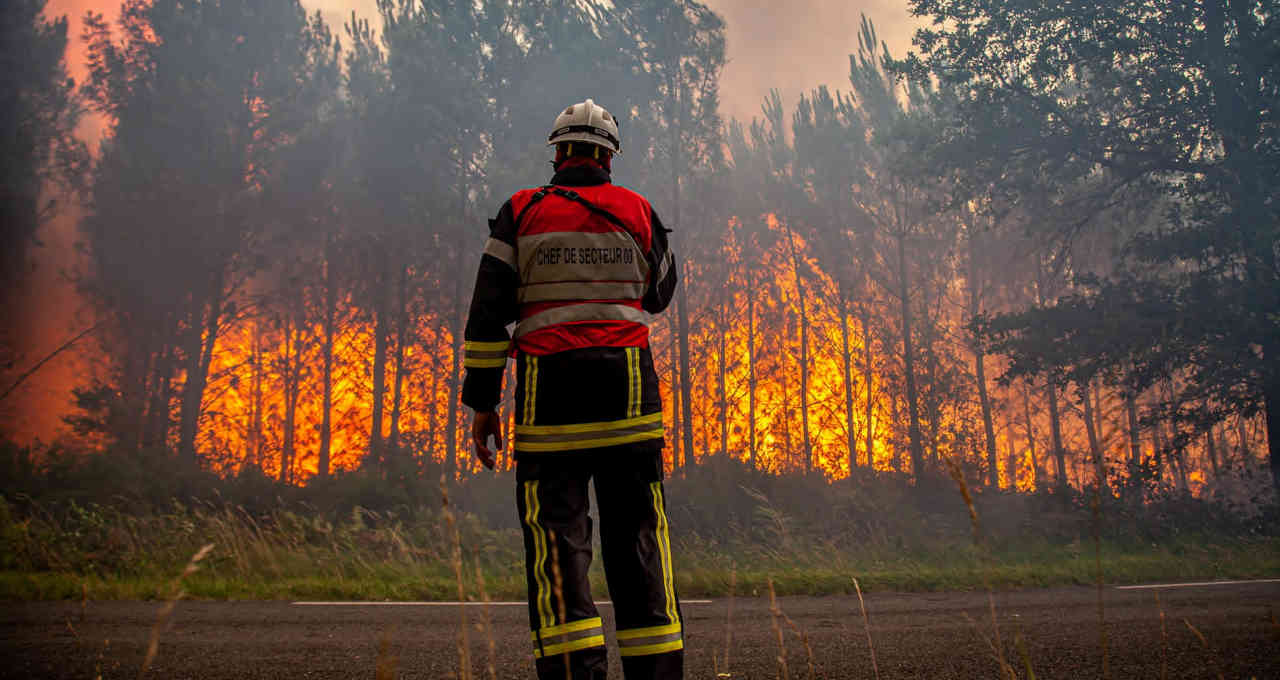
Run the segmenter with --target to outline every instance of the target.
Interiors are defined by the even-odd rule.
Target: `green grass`
[[[966,509],[952,488],[903,485],[881,479],[833,486],[819,480],[746,476],[740,470],[706,470],[699,479],[673,482],[671,514],[678,586],[685,597],[726,595],[734,578],[738,595],[764,594],[771,579],[778,594],[852,594],[854,576],[865,591],[926,591],[1027,588],[1096,583],[1090,511],[1073,496],[989,494],[976,497],[984,528],[983,549],[973,545]],[[213,550],[181,584],[188,597],[214,599],[313,599],[432,600],[457,598],[454,531],[439,505],[320,510],[306,502],[279,501],[252,509],[226,501],[151,505],[63,500],[46,504],[26,496],[0,497],[0,600],[65,599],[146,599],[171,597],[174,580],[203,545],[213,544]],[[1240,514],[1197,499],[1176,496],[1138,505],[1114,504],[1103,516],[1102,580],[1109,584],[1228,578],[1280,577],[1280,536],[1273,535],[1274,511]],[[464,489],[463,506],[485,514],[459,513],[456,524],[468,597],[478,597],[476,569],[483,573],[488,595],[495,600],[524,598],[523,544],[511,512],[493,513],[495,506],[509,509],[508,480],[496,479]],[[599,558],[591,573],[596,593],[606,594]]]
[[[958,544],[941,549],[894,554],[850,555],[816,549],[763,556],[747,545],[717,553],[690,541],[681,541],[676,550],[678,586],[684,598],[727,596],[733,580],[737,596],[765,594],[770,579],[779,595],[853,594],[853,576],[865,591],[945,591],[982,589],[987,579],[995,589],[1095,584],[1093,548],[1077,544],[1019,547],[984,556],[970,545]],[[448,559],[407,559],[394,553],[324,554],[313,546],[270,545],[263,541],[252,551],[259,559],[232,558],[235,546],[217,546],[199,571],[182,580],[188,598],[207,599],[453,600],[457,598],[457,584]],[[1159,581],[1280,577],[1280,538],[1216,540],[1184,538],[1173,544],[1147,547],[1103,545],[1102,564],[1105,584],[1126,584]],[[0,600],[89,599],[93,600],[165,598],[183,564],[156,560],[108,570],[88,562],[62,569],[0,570]],[[481,565],[490,599],[522,599],[526,593],[519,553],[506,552],[502,561],[465,552],[468,597],[480,597],[473,575],[476,562]],[[593,588],[602,597],[606,590],[598,559],[592,571]],[[519,538],[511,535],[514,548],[519,548]]]

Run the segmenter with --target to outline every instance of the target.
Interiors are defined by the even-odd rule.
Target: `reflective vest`
[[[519,351],[534,355],[544,355],[584,347],[646,347],[648,342],[648,316],[641,304],[651,272],[646,257],[652,243],[651,209],[643,197],[627,189],[608,183],[574,188],[549,186],[521,191],[511,198],[516,228],[516,269],[520,280],[516,293],[520,317],[513,336]]]
[[[516,359],[515,422],[513,444],[517,457],[561,456],[585,451],[657,451],[663,444],[661,389],[648,345],[648,317],[668,307],[678,280],[665,229],[644,197],[608,182],[608,173],[599,168],[571,167],[558,170],[553,185],[517,192],[490,222],[490,236],[482,256],[465,333],[463,403],[479,412],[498,408],[505,367],[512,353]]]

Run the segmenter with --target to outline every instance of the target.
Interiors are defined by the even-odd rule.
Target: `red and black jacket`
[[[649,204],[641,195],[611,183],[608,170],[583,158],[564,162],[548,186],[516,192],[490,222],[490,237],[482,257],[465,333],[466,373],[461,401],[478,412],[497,409],[507,357],[517,357],[515,454],[523,458],[607,449],[660,450],[664,439],[658,381],[648,344],[648,317],[667,308],[678,280],[665,229]]]

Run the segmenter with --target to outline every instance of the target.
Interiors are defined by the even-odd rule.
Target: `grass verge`
[[[1093,584],[1093,556],[1075,546],[1043,546],[994,554],[989,567],[984,567],[968,547],[957,546],[944,550],[892,556],[856,556],[810,552],[762,558],[745,554],[711,553],[687,543],[677,550],[677,583],[683,597],[727,596],[735,569],[737,595],[764,596],[770,578],[778,595],[812,595],[855,594],[851,577],[856,575],[864,591],[957,591],[982,589],[985,569],[994,589],[1012,589]],[[241,571],[219,558],[216,545],[206,567],[184,581],[189,598],[230,600],[313,599],[354,600],[451,600],[457,598],[457,582],[447,561],[406,562],[361,556],[366,568],[346,575],[282,556],[264,563],[275,567]],[[1186,539],[1177,544],[1139,549],[1132,546],[1103,546],[1103,569],[1109,584],[1191,580],[1280,578],[1280,539],[1217,541]],[[77,569],[0,571],[0,600],[113,599],[160,599],[174,573],[152,563],[144,569],[115,572]],[[485,563],[481,569],[488,594],[493,599],[522,599],[526,593],[521,563],[506,564]],[[606,591],[598,563],[593,572],[594,591],[603,597]],[[478,593],[475,582],[468,583],[468,592]]]

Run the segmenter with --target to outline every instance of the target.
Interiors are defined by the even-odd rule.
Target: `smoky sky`
[[[704,0],[726,20],[727,63],[721,81],[722,111],[726,119],[731,117],[746,121],[759,116],[763,99],[772,87],[779,89],[786,103],[793,102],[802,93],[822,85],[848,91],[849,55],[856,51],[860,16],[865,13],[875,25],[879,36],[898,57],[910,47],[911,34],[922,23],[909,15],[906,0],[865,0],[861,3],[842,0]],[[362,17],[375,16],[376,0],[303,0],[308,7],[320,10],[339,34],[343,23],[349,20],[353,9]]]
[[[706,0],[726,21],[727,63],[721,81],[722,110],[725,116],[746,120],[760,115],[760,103],[772,87],[780,90],[786,104],[793,102],[800,94],[824,84],[835,89],[848,90],[848,55],[857,50],[857,33],[862,13],[874,22],[879,36],[896,56],[908,50],[912,32],[924,22],[909,15],[906,0],[789,0]],[[80,19],[87,9],[100,12],[112,20],[118,12],[120,0],[50,0],[46,11],[49,16],[70,16],[68,65],[77,82],[84,80],[84,49],[80,36],[82,29]],[[376,17],[376,0],[303,0],[309,10],[320,10],[337,35],[345,37],[342,28],[354,10],[360,18]],[[91,120],[84,131],[94,137],[101,131]]]
[[[771,88],[780,90],[786,110],[800,94],[822,85],[845,91],[849,89],[849,54],[856,51],[861,14],[865,14],[874,24],[879,37],[897,57],[909,49],[911,34],[922,23],[910,16],[905,0],[866,0],[859,2],[844,0],[794,0],[787,2],[772,0],[707,0],[708,4],[726,20],[727,64],[720,82],[724,116],[746,120],[760,116],[761,102]]]
[[[856,50],[860,15],[865,13],[876,25],[880,37],[897,56],[910,47],[910,35],[921,22],[909,16],[905,0],[867,0],[858,4],[842,0],[705,0],[726,20],[727,62],[721,81],[721,107],[725,118],[751,119],[760,115],[761,102],[771,88],[779,89],[789,110],[800,94],[823,84],[842,90],[848,90],[848,55]],[[19,302],[7,306],[18,320],[18,364],[29,365],[87,324],[88,315],[67,272],[76,269],[75,222],[79,211],[72,208],[42,227],[39,237],[44,246],[34,250],[32,266],[21,290],[9,292]],[[43,369],[38,377],[26,383],[19,413],[5,414],[20,441],[54,436],[67,399],[67,387],[84,369],[84,358],[66,354]],[[87,78],[82,18],[87,10],[102,13],[110,23],[118,18],[121,0],[48,0],[46,17],[69,17],[67,59],[68,73],[80,84]],[[343,24],[349,21],[353,10],[361,18],[376,18],[376,0],[303,0],[309,11],[319,10],[345,43]],[[101,116],[86,114],[78,131],[94,150],[105,129]],[[552,115],[547,112],[528,112],[532,115]]]

